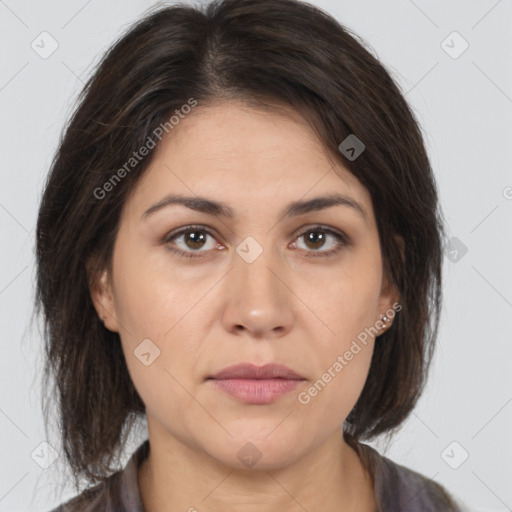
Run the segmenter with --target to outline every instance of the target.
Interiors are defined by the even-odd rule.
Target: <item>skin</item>
[[[311,387],[351,345],[358,334],[378,321],[398,298],[397,290],[384,277],[377,229],[370,194],[341,163],[333,161],[305,120],[292,110],[262,111],[232,101],[194,109],[156,148],[155,158],[124,206],[113,254],[113,276],[104,270],[91,290],[95,306],[108,329],[119,333],[131,378],[146,407],[151,453],[139,472],[140,489],[146,511],[207,511],[260,512],[317,510],[320,499],[323,511],[375,512],[376,506],[372,483],[355,453],[342,439],[342,424],[359,397],[367,377],[375,340],[370,337],[367,344],[308,404],[299,403],[298,393]],[[267,405],[246,404],[216,389],[206,378],[231,364],[250,361],[259,364],[279,361],[306,378],[299,388]],[[203,196],[228,204],[236,212],[233,219],[219,218],[174,204],[141,220],[142,213],[169,193]],[[289,202],[317,197],[334,192],[348,195],[365,209],[366,218],[348,206],[335,206],[288,219],[279,216]],[[338,245],[336,238],[328,234],[324,242],[309,242],[304,233],[319,223],[345,233],[351,240],[333,256],[320,255]],[[162,241],[166,235],[195,223],[207,227],[215,236],[206,235],[202,245],[183,235],[169,242]],[[133,353],[143,339],[150,339],[160,350],[159,357],[146,367]],[[237,246],[249,235],[264,249],[251,264],[237,254]],[[241,462],[236,454],[249,441],[256,446],[262,458],[250,469]],[[171,246],[200,256],[189,259],[171,252]]]

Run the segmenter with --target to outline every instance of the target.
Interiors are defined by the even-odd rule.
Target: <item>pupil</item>
[[[197,248],[201,247],[201,246],[204,241],[204,234],[199,234],[199,236],[197,236],[197,232],[193,231],[189,232],[188,232],[186,236],[186,240],[191,240],[192,244],[191,246],[189,245],[191,248]]]
[[[324,234],[320,232],[316,232],[312,231],[313,232],[309,232],[309,237],[308,235],[307,239],[309,242],[313,242],[314,247],[316,248],[320,247],[323,243]],[[315,237],[315,233],[319,235]]]

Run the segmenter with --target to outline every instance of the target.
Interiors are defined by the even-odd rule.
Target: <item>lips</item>
[[[267,379],[305,380],[303,377],[291,369],[281,364],[271,363],[260,366],[250,363],[243,363],[230,366],[208,378],[217,380],[238,379]]]
[[[262,366],[258,366],[251,363],[243,363],[228,367],[207,379],[215,388],[237,400],[251,405],[267,405],[288,394],[302,384],[305,379],[293,370],[283,365],[272,363]]]

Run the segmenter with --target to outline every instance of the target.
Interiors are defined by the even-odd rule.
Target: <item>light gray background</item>
[[[397,80],[421,122],[438,183],[450,237],[456,237],[468,248],[465,255],[446,254],[444,295],[445,301],[437,353],[426,393],[385,455],[445,485],[451,493],[478,511],[512,511],[512,384],[511,380],[512,258],[512,172],[510,151],[512,139],[512,0],[452,1],[400,0],[380,1],[313,0],[366,40]],[[57,486],[62,469],[61,460],[43,470],[30,454],[50,451],[39,443],[47,441],[40,405],[41,338],[37,329],[30,326],[34,278],[34,230],[43,180],[47,173],[63,126],[78,92],[105,50],[123,30],[154,2],[137,0],[67,0],[37,1],[0,0],[0,97],[1,119],[0,234],[2,242],[0,257],[0,308],[2,332],[0,408],[0,511],[46,511],[74,493],[69,488],[59,497]],[[44,60],[30,46],[46,30],[58,43],[58,49]],[[463,41],[451,37],[443,41],[456,30],[470,46],[455,59]],[[144,436],[143,428],[127,448],[126,459]],[[456,469],[461,462],[466,451],[470,456]],[[373,443],[383,453],[383,444]]]

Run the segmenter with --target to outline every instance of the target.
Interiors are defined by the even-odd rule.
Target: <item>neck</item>
[[[377,509],[370,475],[364,469],[355,451],[344,441],[340,431],[331,436],[327,441],[303,458],[291,465],[267,470],[231,468],[201,451],[193,449],[174,438],[150,435],[150,453],[139,469],[139,487],[146,512],[168,512],[179,510],[194,512],[207,509],[212,512],[229,510],[233,512],[294,512],[317,509],[320,500],[324,512],[373,512]]]

